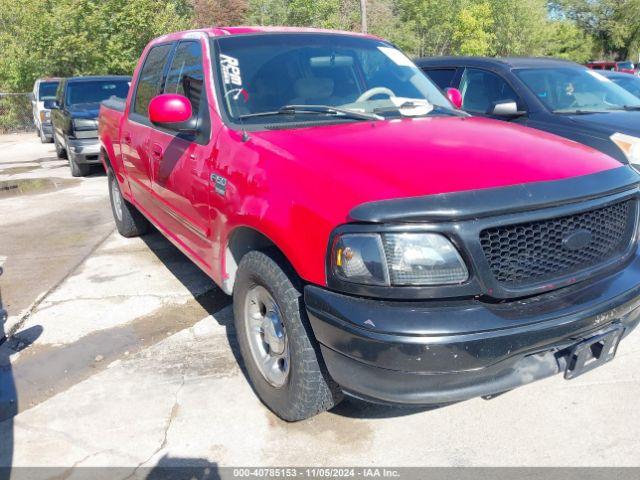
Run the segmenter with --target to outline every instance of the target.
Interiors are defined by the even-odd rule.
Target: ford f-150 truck
[[[335,406],[344,394],[391,404],[445,404],[480,396],[492,396],[562,371],[567,380],[612,360],[619,342],[640,320],[640,263],[637,242],[639,176],[633,168],[588,147],[539,131],[461,113],[404,54],[382,39],[331,31],[239,27],[217,28],[171,34],[152,41],[143,52],[126,102],[112,100],[102,103],[99,121],[102,160],[107,171],[111,203],[118,231],[127,238],[144,233],[150,222],[233,298],[236,334],[246,370],[256,394],[274,413],[291,422]]]

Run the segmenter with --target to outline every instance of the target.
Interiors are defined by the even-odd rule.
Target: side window
[[[200,107],[205,105],[201,101],[205,94],[204,89],[204,75],[202,59],[202,52],[201,43],[194,41],[188,41],[179,43],[172,60],[165,84],[164,93],[171,93],[183,95],[189,99],[191,103],[193,113],[197,115],[200,111]]]
[[[505,101],[518,101],[518,96],[508,84],[500,77],[490,72],[478,69],[471,68],[467,68],[464,73],[460,85],[460,89],[463,99],[463,109],[481,113],[487,113],[494,103]]]
[[[450,87],[456,71],[455,67],[450,69],[436,69],[424,70],[425,74],[442,90]]]
[[[163,72],[167,58],[172,48],[171,44],[155,46],[149,52],[145,60],[136,85],[136,93],[134,103],[133,111],[138,114],[148,118],[148,106],[151,100],[158,94],[163,75]]]

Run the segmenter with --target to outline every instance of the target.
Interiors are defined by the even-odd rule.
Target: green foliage
[[[574,21],[580,28],[594,39],[597,54],[625,60],[631,58],[637,60],[638,51],[640,47],[640,0],[555,0],[551,6],[559,14]]]
[[[592,38],[574,24],[569,22],[554,22],[552,25],[552,30],[545,45],[544,55],[571,60],[581,63],[589,61],[592,55],[594,42]]]
[[[131,74],[142,50],[149,40],[162,34],[189,27],[191,19],[183,14],[190,11],[182,1],[142,0],[26,0],[18,2],[14,0],[0,0],[0,50],[3,54],[0,58],[0,88],[12,91],[26,91],[30,89],[35,79],[44,76],[62,76],[100,74]]]
[[[264,25],[277,25],[306,26],[320,28],[351,30],[359,24],[359,0],[250,0],[250,6],[249,23]]]
[[[454,25],[453,30],[453,39],[456,51],[461,55],[478,55],[482,56],[490,54],[494,45],[496,36],[493,30],[494,24],[492,6],[487,2],[467,4],[457,13],[457,21]]]
[[[143,48],[151,38],[173,31],[212,24],[251,24],[309,26],[357,31],[360,27],[360,0],[0,0],[0,91],[28,91],[37,77],[95,74],[131,74]],[[393,42],[408,53],[417,56],[446,55],[543,55],[556,56],[582,62],[601,55],[636,60],[640,46],[640,0],[367,0],[369,31]]]

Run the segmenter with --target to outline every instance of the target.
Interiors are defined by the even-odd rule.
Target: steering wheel
[[[368,90],[363,93],[357,98],[356,103],[366,101],[370,99],[374,96],[380,94],[388,95],[390,97],[394,97],[396,96],[394,92],[388,88],[384,87],[375,87]]]

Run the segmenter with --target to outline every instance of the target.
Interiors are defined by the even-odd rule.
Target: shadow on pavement
[[[106,173],[103,166],[101,165],[91,165],[90,173],[85,177],[91,178],[100,177],[106,177]]]
[[[188,458],[172,457],[165,455],[159,461],[156,466],[151,469],[146,477],[146,480],[181,480],[185,479],[196,480],[219,480],[221,477],[216,463],[200,458]]]
[[[416,406],[388,405],[369,402],[352,397],[347,396],[343,401],[328,413],[348,418],[367,419],[375,419],[396,418],[416,414],[441,408],[447,405],[421,406]]]
[[[0,293],[0,480],[9,479],[13,458],[14,444],[13,419],[18,411],[18,397],[13,376],[10,357],[32,344],[41,334],[42,326],[34,326],[20,332],[8,340],[4,327],[7,318],[7,314],[2,305],[2,298]],[[3,271],[0,266],[0,277]]]
[[[192,294],[199,303],[221,326],[225,327],[228,343],[237,362],[247,382],[250,382],[239,349],[232,317],[227,321],[223,321],[215,315],[223,308],[232,304],[231,298],[222,292],[206,274],[202,271],[159,232],[152,228],[150,233],[141,237],[147,246],[166,267]],[[376,404],[350,397],[346,397],[343,402],[330,411],[330,414],[351,418],[368,419],[401,417],[440,408],[442,406],[427,406],[417,407]],[[197,284],[201,284],[199,276],[211,283],[212,288],[203,294],[194,288]]]

